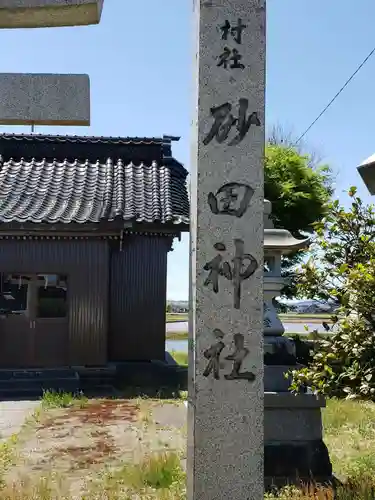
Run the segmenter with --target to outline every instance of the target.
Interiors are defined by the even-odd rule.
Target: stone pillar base
[[[269,489],[272,485],[280,487],[289,484],[296,484],[303,482],[327,483],[332,481],[332,469],[327,448],[323,442],[322,435],[321,408],[325,406],[325,399],[311,394],[304,394],[294,395],[288,391],[289,381],[282,375],[290,368],[286,366],[265,366],[264,430],[264,442],[265,461],[264,465],[265,487]],[[277,392],[270,392],[271,387],[275,388]]]

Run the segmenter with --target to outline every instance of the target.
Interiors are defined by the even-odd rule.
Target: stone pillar
[[[191,202],[191,255],[190,338],[188,436],[188,500],[263,500],[263,167],[264,145],[265,57],[265,0],[194,0],[194,18],[196,26],[195,91],[193,131]]]

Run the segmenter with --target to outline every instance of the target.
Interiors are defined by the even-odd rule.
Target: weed
[[[103,498],[109,499],[132,498],[151,498],[161,500],[186,500],[185,474],[182,469],[180,459],[177,453],[172,452],[166,453],[150,455],[139,464],[125,465],[117,471],[108,472],[97,479],[97,480],[86,499]]]
[[[6,472],[10,466],[14,464],[16,457],[15,450],[15,446],[17,443],[17,435],[13,435],[6,441],[0,443],[0,488],[4,483],[3,479]]]
[[[5,469],[14,462],[14,447],[15,441],[10,440],[0,444],[0,467],[1,469]]]
[[[181,399],[185,401],[187,401],[188,397],[188,391],[179,391],[179,395],[180,399]]]
[[[67,492],[63,493],[61,482],[54,474],[49,477],[42,477],[37,480],[33,480],[26,478],[21,479],[16,483],[9,485],[3,485],[0,490],[1,498],[3,500],[69,500],[70,496]]]
[[[180,459],[176,453],[165,453],[152,455],[144,460],[141,464],[131,466],[126,470],[127,480],[129,485],[140,488],[145,487],[150,487],[154,489],[166,489],[171,487],[173,483],[181,480],[182,474]]]
[[[48,391],[44,391],[42,399],[42,408],[67,408],[75,405],[84,408],[88,405],[88,399],[81,393],[76,394],[64,392],[59,392],[47,390]]]
[[[145,426],[146,426],[152,423],[152,412],[150,408],[148,407],[146,408],[142,408],[141,412],[141,416],[140,419]]]
[[[276,493],[271,494],[267,494],[263,497],[268,500],[374,500],[375,491],[374,480],[370,478],[361,477],[354,480],[347,480],[344,484],[339,486],[335,489],[332,487],[326,487],[314,485],[305,485],[298,488],[294,486],[289,486],[282,489]]]

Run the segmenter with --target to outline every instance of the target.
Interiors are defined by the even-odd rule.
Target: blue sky
[[[43,133],[138,136],[181,135],[181,141],[174,145],[174,155],[189,168],[189,129],[191,116],[192,18],[192,0],[106,0],[101,24],[97,26],[54,29],[0,31],[1,55],[0,72],[35,72],[88,73],[91,79],[92,125],[88,128],[37,127],[36,132]],[[375,1],[368,0],[347,0],[268,0],[268,47],[266,107],[267,127],[279,124],[298,135],[306,128],[374,46],[373,24],[375,17]],[[372,201],[355,170],[358,163],[375,152],[374,115],[375,55],[307,136],[308,145],[318,151],[337,173],[337,195],[342,198],[342,191],[354,184],[359,187],[359,193],[367,202]],[[184,235],[181,243],[176,242],[168,260],[168,299],[186,299],[188,295],[188,236]],[[0,127],[0,131],[15,132],[30,132],[28,127]]]

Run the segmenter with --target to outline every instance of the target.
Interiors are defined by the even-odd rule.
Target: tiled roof
[[[1,134],[1,141],[11,141],[13,140],[23,142],[49,142],[72,143],[87,143],[92,144],[99,143],[103,144],[105,143],[114,145],[117,144],[131,145],[138,144],[146,145],[155,144],[168,144],[174,140],[179,140],[179,137],[169,136],[165,136],[161,138],[157,137],[125,137],[103,136],[72,136],[56,135],[34,134]]]
[[[170,136],[147,138],[73,136],[29,134],[0,134],[0,153],[5,160],[25,158],[29,161],[33,158],[41,159],[45,158],[49,161],[56,159],[62,161],[66,159],[72,162],[76,160],[84,162],[88,159],[92,162],[98,161],[105,163],[108,158],[121,159],[127,163],[144,163],[151,165],[152,161],[157,161],[159,165],[167,158],[172,159],[171,142],[179,139]]]
[[[142,223],[187,224],[189,216],[189,205],[186,184],[187,171],[169,155],[165,156],[160,152],[159,158],[143,161],[129,161],[116,157],[116,148],[111,138],[107,138],[115,160],[65,160],[22,158],[15,159],[0,155],[0,222],[67,223],[72,222],[76,223],[110,221],[116,218]],[[165,140],[149,139],[115,139],[121,143],[122,153],[126,141],[133,146],[141,143],[143,148],[142,157],[147,151],[147,143],[160,148],[165,145]],[[49,136],[17,136],[22,138],[20,151],[25,157],[27,141],[42,142],[45,147]],[[7,149],[2,147],[9,137],[0,136],[0,154]],[[88,140],[100,142],[101,138],[76,138],[80,144]],[[75,138],[65,138],[65,144]],[[155,155],[155,148],[150,154]],[[57,138],[52,136],[55,144]],[[16,135],[11,138],[17,140]]]

